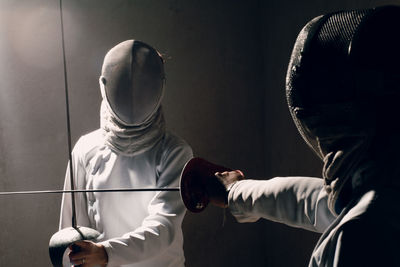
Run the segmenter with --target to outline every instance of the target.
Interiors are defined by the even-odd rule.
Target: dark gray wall
[[[292,175],[319,175],[321,164],[301,140],[291,120],[285,103],[284,84],[287,64],[296,35],[306,22],[317,15],[338,9],[357,8],[400,1],[289,0],[258,1],[142,0],[128,1],[64,0],[64,11],[73,143],[81,135],[99,127],[99,98],[98,79],[103,57],[109,48],[126,39],[140,39],[152,45],[166,56],[167,85],[163,104],[169,129],[181,136],[191,145],[196,155],[224,165],[243,170],[248,177],[261,178]],[[68,154],[67,150],[62,61],[58,3],[53,0],[0,0],[0,191],[58,189],[62,187]],[[224,215],[222,210],[211,207],[201,214],[187,214],[183,226],[185,237],[185,250],[188,267],[207,266],[304,266],[319,235],[265,221],[249,224],[237,224],[228,212],[223,226]],[[57,231],[60,196],[41,196],[0,197],[0,266],[49,266],[47,247],[50,236]]]

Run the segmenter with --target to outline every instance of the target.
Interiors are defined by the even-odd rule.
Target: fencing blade
[[[86,189],[64,190],[48,190],[26,191],[10,191],[0,192],[0,196],[15,195],[37,194],[58,194],[71,193],[75,193],[108,192],[138,192],[159,191],[180,191],[180,187],[171,187],[159,188],[153,187],[155,188],[123,188],[101,189]]]

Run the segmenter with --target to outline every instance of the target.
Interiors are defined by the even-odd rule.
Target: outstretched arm
[[[286,224],[290,226],[303,228],[311,231],[322,232],[332,223],[335,217],[329,210],[327,206],[327,195],[323,187],[323,180],[318,178],[302,177],[278,177],[268,180],[245,180],[236,182],[231,186],[228,197],[229,208],[239,222],[253,222],[262,218]]]

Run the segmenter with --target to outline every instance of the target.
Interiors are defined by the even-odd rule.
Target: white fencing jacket
[[[76,200],[77,224],[93,228],[99,231],[101,235],[98,241],[103,244],[107,252],[109,261],[107,266],[144,267],[184,267],[183,238],[181,224],[186,211],[178,191],[171,192],[119,192],[75,194]],[[74,148],[72,155],[73,169],[76,189],[138,188],[143,187],[178,187],[182,167],[192,156],[192,150],[182,139],[167,132],[162,140],[150,150],[136,156],[130,157],[117,154],[104,145],[101,131],[97,130],[80,138]],[[70,194],[64,194],[62,202],[60,222],[60,229],[71,226],[71,209]],[[70,188],[68,167],[65,182],[65,190]]]
[[[228,200],[230,210],[239,222],[253,222],[262,218],[313,231],[323,233],[313,252],[309,263],[309,267],[388,266],[400,266],[400,258],[397,256],[400,250],[400,211],[399,190],[391,187],[383,187],[369,190],[352,200],[336,218],[327,207],[327,195],[323,187],[323,180],[318,178],[300,177],[278,177],[270,180],[243,180],[234,184],[229,192]],[[303,262],[297,266],[304,266]]]

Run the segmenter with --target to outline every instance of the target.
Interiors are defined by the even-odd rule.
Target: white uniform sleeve
[[[120,237],[114,238],[101,242],[104,246],[108,255],[108,266],[115,266],[143,261],[161,253],[165,249],[173,242],[176,237],[176,231],[181,231],[181,224],[186,210],[178,192],[165,192],[158,192],[148,205],[148,211],[149,215],[144,219],[141,226],[131,232],[129,232]],[[179,180],[182,169],[184,165],[192,156],[191,148],[186,145],[176,146],[170,151],[164,153],[159,168],[159,178],[157,184],[158,187],[175,187],[179,186]]]
[[[90,224],[87,211],[87,205],[86,194],[82,193],[75,193],[75,202],[77,222],[77,226],[83,226],[90,227]],[[85,178],[86,172],[84,167],[79,157],[79,153],[75,146],[72,156],[74,180],[75,189],[85,189]],[[64,228],[72,226],[72,213],[71,194],[67,193],[63,195],[62,199],[61,210],[59,228],[60,230]],[[68,164],[65,177],[64,190],[71,190],[69,165]]]
[[[329,210],[327,206],[327,195],[323,187],[323,180],[319,178],[301,177],[279,177],[268,180],[242,180],[233,185],[228,196],[229,207],[232,213],[239,222],[253,222],[262,218],[286,224],[290,226],[302,228],[308,230],[319,232],[323,232],[333,221],[335,217]]]

